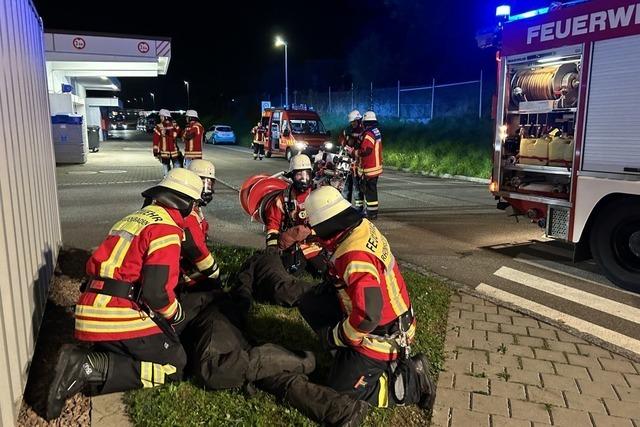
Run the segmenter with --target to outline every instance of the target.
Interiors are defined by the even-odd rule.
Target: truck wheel
[[[290,161],[293,156],[292,150],[289,148],[287,148],[285,153],[285,157],[288,162],[290,162]]]
[[[590,247],[594,258],[604,271],[607,278],[620,287],[636,292],[640,292],[640,203],[635,199],[629,199],[609,206],[599,213],[590,235]]]

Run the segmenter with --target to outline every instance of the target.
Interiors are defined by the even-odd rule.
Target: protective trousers
[[[182,163],[180,159],[178,158],[160,158],[163,169],[163,172],[165,177],[171,169],[178,168],[182,167]]]
[[[355,185],[355,181],[353,173],[350,173],[346,176],[342,194],[345,199],[351,203],[352,202],[353,194],[353,190]]]
[[[263,142],[262,144],[254,142],[253,145],[253,155],[254,159],[258,158],[262,159],[264,155],[264,146]]]
[[[379,204],[378,199],[378,192],[377,188],[378,176],[374,177],[361,177],[358,187],[358,195],[356,199],[356,207],[358,207],[358,200],[364,200],[364,207],[366,208],[367,216],[375,218],[377,216]]]

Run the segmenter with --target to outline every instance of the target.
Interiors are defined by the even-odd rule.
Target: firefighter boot
[[[420,398],[418,402],[419,407],[428,411],[431,411],[433,407],[436,395],[436,386],[430,374],[431,366],[426,356],[420,353],[412,357],[411,359],[414,363],[415,370],[418,376],[420,387]]]
[[[285,373],[311,373],[315,368],[315,355],[311,352],[304,352],[304,356],[300,356],[284,348],[274,344],[266,344],[252,348],[249,352],[249,365],[247,373],[247,381],[254,382],[264,378]]]
[[[370,406],[367,402],[356,400],[345,394],[339,393],[332,388],[311,383],[305,375],[297,374],[283,374],[263,379],[256,384],[259,388],[272,394],[278,399],[287,403],[318,422],[331,426],[358,427],[366,417]]]
[[[96,369],[95,361],[92,361],[91,354],[88,350],[77,347],[73,345],[64,345],[61,350],[55,367],[54,378],[50,386],[47,399],[46,416],[47,420],[51,420],[59,417],[64,406],[66,399],[73,396],[78,393],[88,384],[104,382],[106,372],[102,372]],[[104,366],[108,363],[107,360],[108,356],[102,353],[94,353],[100,359],[104,359],[104,361],[97,364]]]

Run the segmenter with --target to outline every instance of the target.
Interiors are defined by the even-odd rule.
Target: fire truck
[[[611,281],[624,288],[640,292],[640,4],[635,0],[585,0],[561,3],[513,16],[508,6],[499,6],[497,12],[500,22],[493,32],[478,35],[480,47],[497,46],[497,99],[495,103],[496,124],[490,190],[497,200],[498,209],[511,208],[516,215],[525,215],[544,229],[547,236],[574,244],[574,262],[594,258]]]

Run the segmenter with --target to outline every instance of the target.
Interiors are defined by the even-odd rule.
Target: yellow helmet
[[[176,168],[170,170],[163,180],[157,186],[171,189],[195,200],[200,199],[203,188],[203,184],[201,178],[195,173],[189,170],[182,168]]]
[[[310,159],[307,155],[303,154],[299,154],[292,157],[290,161],[289,172],[301,170],[312,170],[312,167]]]
[[[366,111],[363,117],[363,121],[366,122],[373,121],[377,121],[377,117],[374,111]]]
[[[305,208],[309,223],[313,227],[342,213],[346,210],[352,208],[351,204],[343,198],[342,194],[335,188],[331,186],[323,186],[311,192],[305,203]]]
[[[191,161],[187,169],[195,173],[202,178],[208,178],[215,179],[215,167],[213,163],[207,160],[201,159],[195,159]]]

